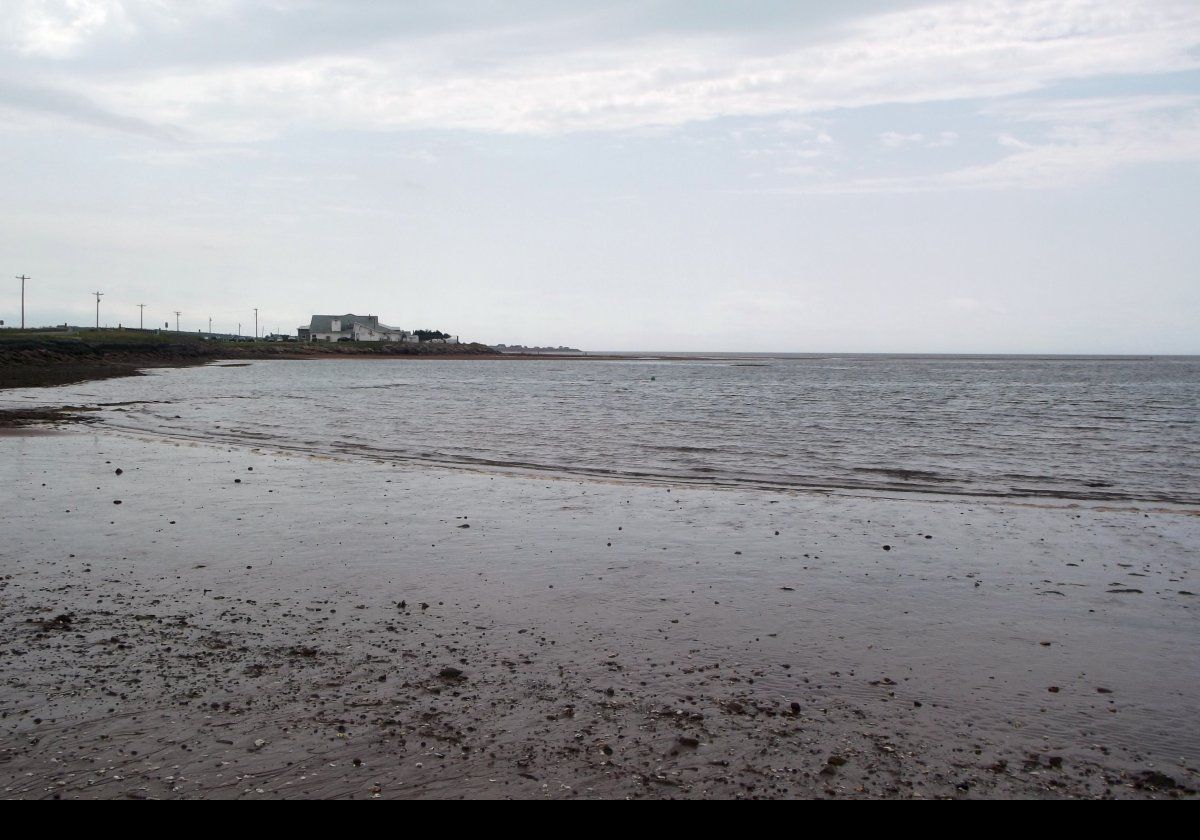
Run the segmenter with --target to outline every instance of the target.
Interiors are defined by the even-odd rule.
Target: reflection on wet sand
[[[6,490],[2,617],[11,637],[0,698],[3,786],[11,797],[321,796],[336,797],[851,796],[1180,796],[1198,786],[1195,572],[1200,519],[1177,514],[1016,505],[944,498],[940,502],[433,470],[358,459],[297,457],[213,444],[178,445],[85,427],[49,436],[5,438],[0,480]]]

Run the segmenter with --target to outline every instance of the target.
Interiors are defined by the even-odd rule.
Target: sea
[[[201,367],[151,370],[146,376],[0,393],[0,405],[87,404],[101,405],[100,422],[128,431],[304,454],[433,466],[625,480],[837,493],[922,495],[1200,506],[1200,357],[891,356],[887,355],[634,354],[616,358],[456,360],[357,359],[220,362]]]

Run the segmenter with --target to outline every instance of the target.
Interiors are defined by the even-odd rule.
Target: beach
[[[0,21],[0,168],[5,186],[0,323],[0,799],[266,800],[1196,800],[1200,787],[1200,243],[1200,1],[924,0],[840,3],[183,2],[172,0],[10,0]]]
[[[0,438],[4,527],[0,617],[8,631],[0,693],[0,783],[7,798],[236,798],[1189,797],[1200,783],[1200,673],[1195,665],[1198,511],[1184,507],[750,489],[460,469],[166,437],[102,425],[11,431]]]

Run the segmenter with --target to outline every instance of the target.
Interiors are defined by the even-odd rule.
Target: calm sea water
[[[148,402],[107,408],[104,421],[121,427],[202,439],[342,456],[530,471],[767,487],[1200,504],[1200,358],[1140,360],[856,356],[602,361],[282,361],[152,372],[148,377],[6,393],[2,402]]]

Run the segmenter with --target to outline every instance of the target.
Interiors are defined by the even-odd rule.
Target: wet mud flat
[[[98,411],[96,407],[62,407],[60,408],[32,408],[28,409],[0,408],[0,433],[20,430],[24,433],[39,431],[46,431],[48,427],[53,427],[61,424],[93,422],[96,418],[87,413]]]
[[[54,433],[0,437],[0,623],[0,788],[5,798],[355,798],[1048,797],[1191,798],[1200,783],[1200,675],[1195,656],[1200,518],[1190,512],[871,498],[522,478],[164,442],[87,426]]]
[[[6,389],[60,386],[98,380],[142,375],[140,370],[153,366],[148,362],[139,363],[49,364],[0,365],[0,390]]]

